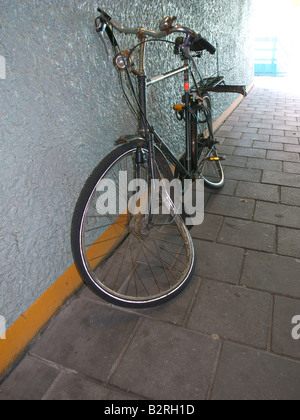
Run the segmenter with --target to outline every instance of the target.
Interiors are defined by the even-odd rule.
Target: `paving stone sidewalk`
[[[227,182],[223,190],[217,193],[207,192],[206,218],[203,225],[192,230],[198,257],[196,273],[189,287],[175,300],[158,308],[136,311],[116,308],[101,301],[85,288],[70,300],[28,350],[21,362],[0,386],[0,399],[38,399],[153,400],[251,399],[284,400],[300,400],[300,341],[292,338],[292,329],[296,334],[297,329],[292,320],[300,311],[300,95],[279,89],[276,85],[264,88],[261,81],[219,130],[220,151],[228,156],[225,167]]]

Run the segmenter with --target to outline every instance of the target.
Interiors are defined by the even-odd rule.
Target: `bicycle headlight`
[[[124,70],[133,66],[134,63],[133,62],[132,56],[130,56],[130,52],[128,51],[122,51],[122,52],[116,55],[114,59],[114,63],[119,70]]]

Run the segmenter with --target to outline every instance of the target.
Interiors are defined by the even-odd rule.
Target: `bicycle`
[[[71,241],[75,264],[86,285],[95,293],[109,302],[126,307],[143,308],[163,303],[176,296],[186,287],[193,275],[196,261],[194,245],[189,229],[185,223],[185,215],[178,214],[174,201],[173,193],[159,189],[157,208],[167,207],[168,212],[156,211],[148,199],[155,190],[155,185],[142,192],[136,180],[144,180],[149,186],[152,180],[171,181],[178,177],[181,181],[203,179],[208,188],[221,189],[225,181],[222,161],[226,158],[218,154],[212,119],[210,92],[235,92],[246,95],[245,86],[227,86],[222,76],[203,80],[195,63],[195,57],[200,57],[204,51],[215,54],[216,48],[200,35],[188,28],[174,24],[176,18],[167,17],[160,22],[159,31],[123,27],[99,8],[100,15],[95,20],[96,28],[108,52],[104,37],[107,33],[115,54],[114,63],[120,74],[121,86],[128,104],[138,122],[138,134],[121,136],[116,142],[117,148],[102,160],[87,181],[79,197],[72,220]],[[174,109],[177,119],[184,122],[186,153],[179,159],[174,155],[149,122],[147,111],[147,88],[153,84],[183,73],[184,92],[182,104],[175,105]],[[147,79],[144,66],[145,45],[150,42],[165,42],[174,46],[174,54],[183,61],[183,66],[163,74]],[[137,35],[139,42],[129,51],[121,50],[114,34],[114,29],[120,33]],[[115,212],[105,211],[108,198],[105,193],[110,186],[115,200]],[[134,103],[130,99],[124,87],[124,75],[127,80]],[[182,35],[174,41],[166,40],[166,36],[178,33]],[[139,69],[135,68],[133,55],[138,49]],[[137,80],[138,94],[134,86],[133,77]],[[129,192],[128,185],[132,180],[133,186]],[[132,205],[131,199],[139,193]],[[140,206],[146,200],[146,206]]]

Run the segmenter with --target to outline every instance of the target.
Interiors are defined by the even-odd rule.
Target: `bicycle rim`
[[[225,181],[224,171],[220,160],[209,160],[212,158],[218,158],[218,154],[216,146],[214,146],[213,127],[212,121],[211,119],[205,123],[201,124],[200,125],[199,145],[198,143],[199,151],[199,160],[201,167],[201,174],[207,187],[214,189],[218,189],[223,188]],[[208,93],[203,93],[203,100],[206,107],[211,111],[211,101],[210,97]]]
[[[222,188],[225,182],[225,178],[224,171],[222,165],[220,161],[210,160],[210,158],[218,158],[218,153],[215,147],[211,148],[205,147],[202,149],[201,158],[199,159],[203,160],[202,175],[204,179],[206,185],[210,188],[218,189]]]
[[[124,182],[124,175],[121,179],[119,173],[127,173],[127,186],[137,176],[136,153],[136,145],[127,145],[116,150],[100,165],[90,180],[83,192],[84,199],[79,199],[77,214],[73,238],[73,249],[77,249],[74,254],[79,270],[87,284],[92,290],[105,299],[115,304],[122,306],[146,307],[161,303],[177,295],[191,278],[195,262],[194,246],[190,235],[180,215],[176,215],[172,199],[167,195],[167,204],[160,195],[159,206],[168,205],[170,214],[154,214],[151,226],[148,224],[149,218],[148,211],[144,210],[134,215],[134,207],[140,206],[147,193],[136,201],[131,201],[133,192],[129,193]],[[131,203],[125,210],[117,210],[115,215],[99,214],[99,193],[103,182],[115,182],[115,191],[117,198],[117,205],[126,200]],[[160,179],[168,177],[162,155],[157,153],[156,164],[156,171]],[[148,180],[148,168],[147,149],[143,147],[142,152],[146,161],[139,167],[139,179]]]

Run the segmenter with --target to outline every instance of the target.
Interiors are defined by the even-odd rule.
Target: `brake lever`
[[[107,56],[108,60],[111,60],[112,58],[110,53],[106,42],[104,36],[104,31],[103,31],[99,32],[99,34],[100,38],[103,43]]]
[[[105,50],[108,60],[111,60],[112,58],[111,56],[104,37],[104,32],[106,31],[107,25],[107,24],[100,19],[100,24],[96,23],[96,30],[99,35],[100,38],[104,46]]]

